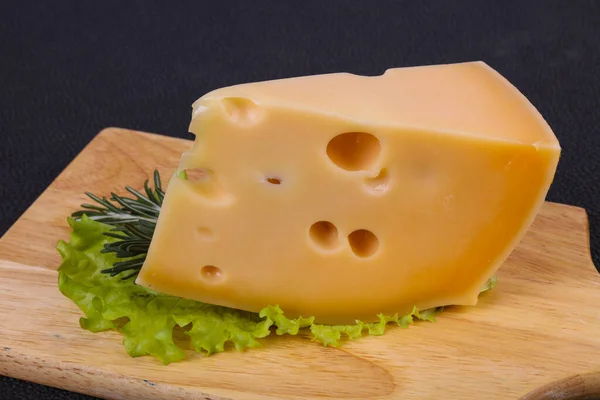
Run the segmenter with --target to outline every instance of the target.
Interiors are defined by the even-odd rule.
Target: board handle
[[[578,374],[559,380],[551,382],[536,389],[523,396],[520,400],[600,400],[600,372],[590,372],[592,373]]]

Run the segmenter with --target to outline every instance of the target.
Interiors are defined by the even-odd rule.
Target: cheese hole
[[[310,237],[315,244],[324,249],[332,249],[336,247],[339,243],[339,238],[338,231],[336,227],[333,223],[326,221],[320,221],[311,225],[309,232]]]
[[[216,173],[212,169],[206,168],[188,168],[177,174],[177,176],[189,182],[193,190],[205,199],[210,201],[211,203],[225,205],[230,204],[234,200],[233,195],[225,190],[220,183]]]
[[[348,132],[336,136],[328,142],[326,150],[328,156],[333,163],[344,170],[351,171],[367,170],[373,167],[379,157],[381,150],[381,146],[380,142],[374,135],[363,132]]]
[[[262,111],[253,101],[247,98],[233,97],[222,99],[221,103],[226,113],[233,122],[243,124],[252,124],[258,122],[262,117]]]
[[[214,234],[212,230],[209,228],[205,227],[201,227],[197,229],[197,230],[199,237],[204,240],[210,240],[214,238]]]
[[[374,255],[377,251],[379,247],[379,241],[376,235],[371,232],[372,231],[362,229],[351,232],[348,237],[348,241],[351,248],[355,255],[362,258],[367,257]]]
[[[220,281],[223,277],[222,271],[219,268],[212,265],[207,265],[201,268],[201,274],[205,281],[212,283],[215,283]]]
[[[273,177],[268,177],[266,180],[268,183],[276,185],[280,185],[281,183],[281,179]]]
[[[390,178],[389,174],[387,169],[383,168],[377,176],[373,178],[365,178],[365,182],[368,188],[372,191],[376,193],[384,193],[388,191]]]
[[[201,168],[189,168],[182,170],[179,174],[179,176],[185,180],[191,181],[192,182],[196,182],[206,178],[206,170],[205,170]]]

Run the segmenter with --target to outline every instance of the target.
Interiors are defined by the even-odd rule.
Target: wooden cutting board
[[[55,248],[57,240],[69,238],[66,217],[86,200],[84,191],[109,195],[112,190],[122,194],[125,184],[140,188],[156,167],[165,179],[173,173],[182,152],[191,145],[190,141],[119,129],[108,129],[101,132],[76,158],[0,240],[0,374],[111,399],[420,399],[517,399],[539,386],[574,374],[600,370],[600,277],[590,259],[587,219],[584,209],[547,202],[527,235],[500,271],[498,287],[482,295],[477,307],[452,307],[441,314],[436,323],[419,322],[407,329],[390,328],[383,337],[364,337],[338,348],[325,348],[305,337],[270,337],[262,340],[262,348],[239,353],[234,350],[206,357],[190,351],[185,361],[164,366],[151,357],[132,359],[124,352],[120,334],[115,332],[91,333],[80,328],[78,322],[82,312],[58,291],[56,270],[61,260]]]

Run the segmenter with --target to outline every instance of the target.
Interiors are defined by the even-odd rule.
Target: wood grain
[[[60,263],[55,242],[68,236],[66,217],[86,198],[81,194],[87,190],[100,194],[121,193],[126,184],[139,188],[157,167],[165,179],[172,174],[183,151],[191,145],[189,141],[118,129],[107,129],[100,133],[65,170],[0,240],[0,367],[1,374],[111,399],[516,399],[549,382],[600,370],[600,278],[590,259],[586,212],[579,208],[547,202],[527,235],[499,272],[499,286],[482,296],[477,307],[451,307],[441,315],[436,323],[419,322],[408,329],[391,328],[383,337],[366,337],[346,344],[340,349],[326,348],[303,337],[271,337],[262,341],[263,348],[239,353],[234,350],[208,357],[189,351],[186,361],[165,366],[150,357],[132,359],[124,353],[119,333],[109,332],[93,334],[78,327],[80,310],[58,292],[56,269]]]
[[[596,400],[600,399],[600,372],[591,372],[593,373],[578,374],[544,385],[532,391],[520,400],[544,400],[548,399],[557,400]]]

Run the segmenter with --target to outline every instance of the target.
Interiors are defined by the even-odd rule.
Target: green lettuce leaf
[[[492,276],[491,278],[487,280],[485,284],[480,293],[482,293],[489,290],[494,288],[497,284],[497,278],[496,276]]]
[[[259,339],[267,337],[273,332],[278,335],[297,335],[304,329],[308,330],[312,339],[326,346],[339,346],[342,339],[355,339],[361,337],[365,331],[368,335],[382,335],[390,322],[405,329],[416,320],[435,321],[435,316],[442,308],[420,311],[415,308],[409,315],[379,316],[379,322],[365,323],[358,321],[353,325],[333,326],[314,324],[314,317],[289,319],[278,305],[267,306],[258,314],[199,302],[161,294],[134,284],[132,279],[124,280],[100,272],[110,267],[118,260],[113,253],[102,252],[104,245],[117,239],[104,235],[113,227],[90,219],[84,214],[80,220],[68,219],[71,230],[70,242],[60,241],[56,247],[64,260],[59,269],[58,285],[61,293],[73,301],[86,316],[79,319],[81,327],[92,332],[98,332],[114,329],[122,332],[124,349],[132,357],[152,355],[165,364],[182,360],[185,356],[184,350],[174,337],[174,330],[181,328],[189,338],[191,349],[208,355],[225,351],[229,344],[239,351],[260,347]],[[495,281],[486,290],[495,285]]]

